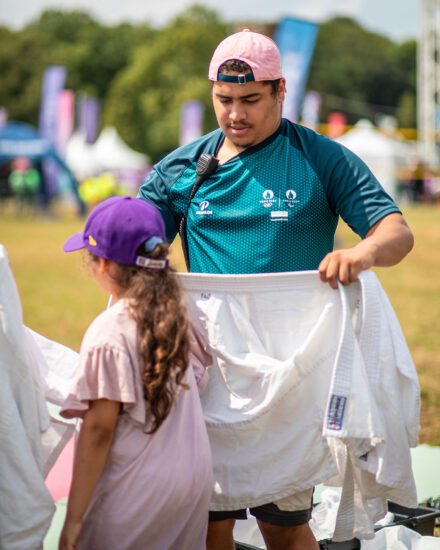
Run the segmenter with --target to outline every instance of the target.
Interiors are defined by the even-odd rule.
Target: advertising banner
[[[79,129],[85,137],[86,143],[93,144],[96,140],[98,135],[100,122],[100,103],[98,99],[94,97],[84,96],[78,101],[78,125]]]
[[[64,90],[59,94],[58,103],[58,116],[57,139],[58,150],[63,159],[65,158],[65,154],[67,143],[73,132],[74,128],[74,92],[70,90]]]
[[[319,113],[321,105],[321,96],[318,92],[314,91],[309,91],[305,93],[305,94],[302,106],[302,114],[301,118],[304,125],[312,129],[316,129],[319,122]]]
[[[56,146],[58,120],[58,107],[59,93],[63,90],[67,72],[64,66],[48,66],[44,73],[43,78],[42,92],[40,109],[39,124],[40,134]]]
[[[283,107],[283,116],[293,122],[297,122],[299,117],[304,92],[308,76],[318,31],[318,25],[308,21],[291,18],[285,18],[279,24],[275,34],[275,40],[280,50],[283,74],[286,80],[287,92]]]
[[[64,87],[67,71],[64,66],[53,65],[46,68],[43,77],[42,91],[39,118],[39,126],[40,134],[50,142],[58,152],[58,108],[59,96]],[[47,206],[58,191],[58,170],[54,163],[49,160],[45,160],[42,164],[41,169],[41,202],[43,207]]]
[[[179,142],[181,146],[193,141],[202,135],[203,123],[204,107],[202,103],[196,100],[184,102],[181,109],[180,128],[180,133]]]

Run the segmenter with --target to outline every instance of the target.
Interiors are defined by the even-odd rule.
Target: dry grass
[[[83,221],[67,215],[54,219],[44,219],[36,217],[18,218],[10,214],[0,213],[0,243],[6,247],[22,301],[24,320],[27,325],[48,337],[78,350],[83,333],[91,321],[106,305],[107,297],[89,276],[81,261],[79,253],[63,254],[61,247],[66,238],[83,227]],[[415,250],[400,265],[386,269],[378,269],[377,273],[397,313],[419,373],[422,390],[422,423],[421,442],[440,445],[440,340],[439,336],[440,292],[440,278],[438,272],[440,265],[440,210],[434,207],[414,207],[405,211],[405,215],[415,234],[416,240]],[[179,270],[183,269],[183,261],[178,242],[172,249],[172,263]],[[346,227],[341,226],[339,233],[341,242],[348,246],[357,240]]]

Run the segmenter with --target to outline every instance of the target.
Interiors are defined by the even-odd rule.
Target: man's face
[[[244,84],[221,82],[214,82],[212,92],[214,109],[220,127],[225,135],[226,140],[230,142],[239,150],[243,150],[251,146],[256,145],[264,140],[275,132],[279,125],[281,117],[281,109],[285,94],[285,81],[281,79],[277,95],[273,95],[271,85],[263,82],[248,82]],[[239,74],[234,71],[226,74]]]

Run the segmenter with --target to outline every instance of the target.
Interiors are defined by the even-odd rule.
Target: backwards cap
[[[253,32],[248,29],[244,30],[229,36],[220,43],[216,49],[211,60],[209,68],[209,80],[214,81],[223,81],[243,83],[253,80],[257,81],[276,80],[283,78],[281,67],[281,59],[279,49],[273,40],[266,36],[259,33]],[[219,74],[219,69],[223,63],[234,58],[248,64],[252,70],[252,74],[242,75],[225,75]]]
[[[156,245],[166,241],[164,221],[158,209],[150,203],[142,199],[131,197],[111,197],[97,205],[92,211],[86,222],[84,230],[72,236],[64,243],[63,250],[67,253],[85,248],[96,256],[112,260],[120,264],[156,268],[166,268],[168,261],[164,259],[160,260],[146,258],[145,254],[153,250]],[[143,247],[143,256],[140,252],[140,247]]]

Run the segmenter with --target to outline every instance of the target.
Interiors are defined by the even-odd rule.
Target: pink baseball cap
[[[248,29],[244,30],[229,36],[222,41],[217,47],[210,62],[209,71],[209,80],[214,81],[224,80],[230,82],[244,83],[253,80],[258,81],[275,80],[283,78],[281,67],[281,59],[279,49],[273,40],[266,36],[259,33],[253,32]],[[219,75],[219,69],[222,64],[231,59],[236,59],[247,63],[252,70],[252,74],[232,76],[233,75]]]

